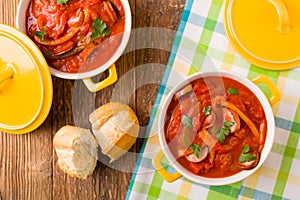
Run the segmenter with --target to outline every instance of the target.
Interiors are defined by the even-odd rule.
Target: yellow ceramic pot
[[[244,58],[251,63],[263,68],[274,70],[289,69],[300,65],[300,42],[299,38],[300,32],[300,25],[299,21],[300,13],[300,0],[253,0],[249,1],[243,0],[226,0],[224,10],[224,16],[223,16],[225,32],[230,42],[236,51]]]
[[[40,126],[46,118],[50,110],[52,101],[52,84],[51,75],[46,62],[43,56],[38,48],[26,35],[14,28],[6,25],[0,24],[0,46],[5,48],[0,48],[0,127],[0,131],[18,134],[31,132]]]

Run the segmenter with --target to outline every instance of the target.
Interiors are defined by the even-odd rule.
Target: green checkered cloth
[[[187,0],[180,24],[174,42],[170,57],[156,102],[152,112],[151,119],[149,123],[148,137],[145,141],[142,148],[142,154],[140,154],[127,194],[127,199],[232,199],[300,199],[300,145],[299,141],[300,131],[300,68],[295,68],[290,70],[278,71],[272,71],[259,68],[247,62],[238,55],[231,47],[226,37],[222,23],[222,8],[223,0]],[[189,75],[199,71],[212,70],[213,68],[231,71],[249,79],[253,78],[261,74],[267,75],[276,85],[282,93],[282,97],[279,103],[273,106],[273,112],[275,116],[276,128],[275,140],[270,154],[261,168],[245,180],[230,185],[222,186],[210,186],[194,183],[183,177],[171,183],[165,181],[153,167],[152,162],[153,157],[160,149],[157,134],[158,130],[157,120],[161,104],[168,93],[177,83]],[[174,172],[174,168],[171,165],[166,167],[170,173]],[[269,92],[265,87],[259,85],[268,97]],[[168,163],[166,159],[161,162]]]

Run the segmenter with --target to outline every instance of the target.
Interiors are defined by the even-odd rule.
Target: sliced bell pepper
[[[57,39],[53,40],[45,39],[43,40],[39,37],[35,35],[34,38],[36,41],[37,42],[44,45],[50,46],[54,46],[59,45],[67,41],[68,41],[73,38],[76,33],[81,29],[79,28],[75,28],[70,31],[70,32],[63,36]]]
[[[225,101],[227,102],[222,102],[221,105],[226,107],[229,108],[237,113],[242,119],[243,120],[244,120],[249,127],[252,132],[257,139],[258,137],[259,139],[260,135],[254,123],[239,109],[233,104],[229,102]]]

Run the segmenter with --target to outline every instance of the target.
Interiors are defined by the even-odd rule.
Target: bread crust
[[[114,161],[127,152],[135,142],[139,132],[139,123],[137,117],[133,111],[128,105],[120,103],[114,102],[110,102],[98,108],[92,113],[90,114],[89,119],[92,125],[92,129],[98,143],[101,147],[102,153],[107,155],[111,158],[110,162]]]
[[[128,111],[128,112],[130,115],[130,117],[135,124],[139,125],[138,119],[133,111],[128,105],[116,102],[110,102],[98,108],[92,113],[90,114],[89,119],[92,125],[93,130],[94,129],[97,129],[101,127],[107,120],[117,113],[121,111]]]
[[[97,163],[97,159],[98,145],[96,140],[93,136],[91,132],[87,129],[67,125],[63,127],[56,133],[54,137],[53,142],[58,158],[58,165],[61,170],[66,173],[73,177],[85,179],[91,174],[92,174]]]
[[[78,133],[76,132],[81,131],[82,131],[82,129],[74,126],[67,125],[58,130],[54,137],[53,142],[53,143],[55,147],[66,148],[72,148],[73,144],[74,146],[74,141],[78,139],[80,137]]]

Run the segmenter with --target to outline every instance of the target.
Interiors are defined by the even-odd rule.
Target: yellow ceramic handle
[[[275,104],[279,101],[281,96],[280,92],[272,81],[265,75],[261,75],[251,80],[256,84],[261,83],[262,83],[266,85],[270,90],[272,94],[272,95],[269,100],[271,105],[273,106]]]
[[[282,0],[268,0],[275,8],[279,19],[279,23],[278,30],[282,33],[288,33],[290,30],[289,19],[287,10]]]
[[[171,174],[164,169],[161,163],[161,161],[164,156],[163,152],[162,151],[161,149],[154,157],[152,161],[152,163],[154,167],[165,180],[169,182],[172,182],[176,180],[182,176],[180,173],[176,172],[173,174]]]
[[[100,82],[96,83],[95,83],[89,78],[83,79],[84,84],[85,84],[89,91],[94,92],[100,91],[102,89],[109,86],[110,85],[117,81],[117,76],[116,67],[114,63],[109,69],[109,76],[104,80]]]
[[[12,68],[7,66],[5,67],[0,72],[0,84],[2,83],[6,80],[13,78],[14,74],[14,72]]]

